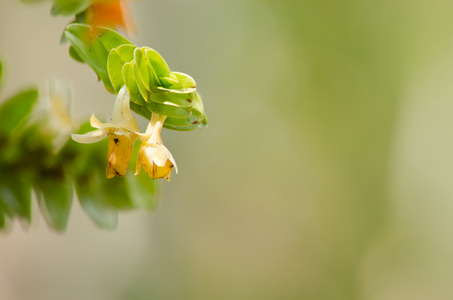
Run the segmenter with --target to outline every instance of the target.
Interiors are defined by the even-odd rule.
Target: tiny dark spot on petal
[[[191,99],[187,99],[188,102],[191,103],[192,103],[192,100]]]
[[[191,123],[194,125],[198,123],[198,122],[199,121],[195,121]]]
[[[116,138],[114,140],[115,144],[118,144],[119,140],[120,139]]]

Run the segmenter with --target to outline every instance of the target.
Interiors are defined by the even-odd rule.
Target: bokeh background
[[[192,132],[164,132],[163,139],[177,160],[180,174],[172,176],[172,183],[161,182],[161,201],[157,211],[123,213],[117,230],[110,232],[96,228],[75,201],[67,230],[62,235],[50,230],[37,213],[30,228],[15,223],[11,232],[0,234],[0,299],[70,300],[155,299],[262,299],[397,300],[453,299],[453,77],[453,2],[445,0],[373,0],[369,1],[289,0],[143,0],[133,2],[132,7],[139,33],[132,39],[136,44],[151,46],[162,54],[173,69],[191,74],[197,81],[209,120],[209,128]],[[19,89],[31,86],[45,87],[46,79],[57,78],[70,82],[74,91],[73,114],[77,120],[85,120],[92,112],[109,118],[114,97],[107,93],[91,69],[70,59],[66,45],[59,45],[59,38],[70,19],[50,17],[50,3],[25,5],[16,0],[0,0],[0,56],[6,68],[2,90],[2,99]]]

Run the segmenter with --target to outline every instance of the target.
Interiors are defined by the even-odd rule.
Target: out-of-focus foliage
[[[93,0],[51,0],[54,2],[51,10],[51,14],[55,16],[59,15],[66,16],[70,16],[77,15],[83,12],[88,9],[90,5],[97,1]],[[27,3],[37,3],[46,1],[50,1],[48,0],[21,0],[22,2]],[[102,0],[96,2],[121,2],[118,0]]]
[[[164,127],[169,129],[185,131],[193,130],[206,125],[207,120],[205,115],[201,98],[197,92],[195,80],[187,74],[176,72],[171,72],[169,66],[156,50],[146,47],[138,48],[119,34],[112,30],[104,27],[94,27],[78,24],[71,24],[66,28],[65,35],[72,45],[70,49],[70,54],[75,60],[87,63],[96,73],[103,82],[107,91],[117,93],[125,84],[131,97],[131,109],[150,120],[152,112],[167,116]]]
[[[60,15],[67,16],[76,15],[82,12],[88,8],[93,1],[89,0],[55,0],[55,1],[52,7],[51,14],[54,15]]]
[[[128,173],[124,179],[106,179],[105,174],[105,163],[106,142],[89,145],[81,145],[67,138],[65,144],[56,153],[54,140],[62,138],[49,127],[53,119],[59,117],[51,109],[38,117],[32,112],[38,99],[38,90],[30,89],[19,93],[4,102],[0,109],[0,229],[5,229],[12,219],[19,218],[29,224],[32,214],[32,189],[35,192],[41,211],[49,226],[59,231],[65,230],[67,224],[73,199],[73,185],[78,196],[81,205],[89,216],[99,227],[111,229],[116,228],[118,211],[134,209],[155,209],[157,188],[153,180],[146,176],[135,177]],[[80,134],[89,131],[90,126],[86,124],[79,129]],[[2,68],[0,63],[0,78]]]
[[[78,23],[87,24],[93,26],[102,26],[114,29],[120,28],[124,29],[127,33],[135,32],[135,26],[132,19],[128,5],[127,0],[52,0],[53,4],[50,12],[52,16],[74,16],[72,23]],[[20,0],[25,3],[34,3],[43,2],[47,0]],[[61,41],[65,41],[65,37],[63,36]]]

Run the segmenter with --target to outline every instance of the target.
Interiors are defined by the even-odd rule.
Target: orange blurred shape
[[[92,26],[101,26],[108,27],[114,29],[118,27],[121,27],[126,30],[128,34],[132,34],[136,33],[135,27],[132,21],[132,17],[128,3],[123,0],[107,0],[102,1],[96,1],[88,8],[87,15],[87,23]]]

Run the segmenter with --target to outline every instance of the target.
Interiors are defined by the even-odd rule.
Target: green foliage
[[[31,89],[20,93],[14,96],[8,100],[0,107],[0,135],[4,136],[10,134],[25,119],[30,113],[38,97],[38,93],[36,89]]]
[[[77,60],[82,60],[92,68],[103,82],[108,91],[118,93],[122,86],[126,85],[128,91],[131,97],[131,108],[137,113],[149,119],[152,113],[168,116],[164,125],[165,128],[184,131],[193,130],[206,125],[206,119],[201,98],[197,93],[195,80],[187,74],[171,71],[168,65],[158,52],[148,47],[137,47],[114,31],[103,27],[92,27],[80,24],[70,24],[64,33],[72,45],[71,55]]]
[[[8,174],[1,174],[0,189],[0,215],[7,216],[11,218],[16,215],[28,221],[32,220],[31,219],[31,184],[30,179],[25,176],[23,177],[13,177]]]
[[[92,1],[90,0],[55,0],[51,10],[51,14],[55,16],[58,15],[69,16],[76,15],[80,13],[88,8]]]
[[[108,57],[107,66],[107,70],[123,70],[124,65],[128,63],[134,59],[134,52],[137,46],[125,44],[111,50]],[[112,72],[114,71],[108,73],[111,82],[114,88],[116,95],[125,83],[122,72]],[[132,76],[129,76],[132,80]],[[130,63],[128,66],[130,67]]]
[[[73,48],[70,53],[73,52],[71,56],[76,58],[76,60],[85,62],[97,73],[98,78],[102,80],[107,91],[113,93],[114,91],[107,72],[107,61],[110,50],[124,44],[132,44],[130,42],[114,31],[110,29],[102,27],[97,27],[93,28],[90,26],[78,24],[71,24],[66,27],[65,35],[68,41],[72,44]]]
[[[52,141],[57,138],[49,129],[51,118],[58,118],[52,111],[44,112],[45,117],[37,118],[32,109],[38,98],[38,93],[34,88],[20,93],[6,101],[0,108],[0,229],[5,229],[15,217],[27,223],[31,221],[31,213],[32,190],[34,190],[42,213],[49,226],[58,231],[64,231],[67,225],[72,204],[74,186],[81,206],[97,226],[107,229],[115,229],[118,223],[118,211],[134,209],[155,209],[157,201],[157,189],[155,181],[144,175],[134,176],[131,169],[124,178],[107,179],[105,174],[107,141],[84,146],[68,139],[65,145],[56,153]],[[87,123],[80,127],[79,134],[91,131],[91,126]]]
[[[60,128],[52,129],[55,125],[54,118],[63,118],[60,111],[52,111],[40,112],[40,117],[32,112],[38,98],[38,90],[30,89],[19,93],[6,101],[0,107],[0,230],[17,218],[30,223],[32,214],[32,191],[34,191],[42,213],[50,227],[62,232],[67,226],[73,199],[73,192],[75,188],[81,206],[97,226],[108,229],[114,229],[118,223],[118,212],[123,210],[140,209],[154,209],[157,204],[157,184],[143,172],[134,177],[130,169],[123,178],[115,177],[107,180],[105,170],[106,165],[105,154],[107,146],[106,141],[88,145],[81,145],[69,139],[69,135]],[[108,92],[117,94],[125,85],[131,98],[130,107],[137,113],[149,119],[153,113],[167,116],[164,127],[171,129],[184,131],[193,130],[206,125],[207,121],[201,98],[197,92],[195,80],[187,74],[171,71],[167,63],[157,51],[148,47],[138,47],[113,30],[105,27],[94,27],[82,24],[87,22],[88,9],[94,0],[53,0],[53,5],[51,11],[51,15],[75,16],[75,20],[67,26],[60,42],[70,42],[69,53],[74,60],[89,65],[103,83]],[[91,129],[87,123],[79,128],[79,133],[85,133]],[[20,0],[25,3],[40,2],[44,0]],[[0,61],[0,84],[2,79],[3,68]],[[67,139],[64,146],[58,142]],[[137,146],[134,151],[137,157]]]
[[[67,175],[56,165],[56,170],[47,170],[50,172],[42,174],[43,175],[36,178],[34,187],[42,213],[49,225],[59,231],[65,230],[68,221],[72,200],[72,185]]]

